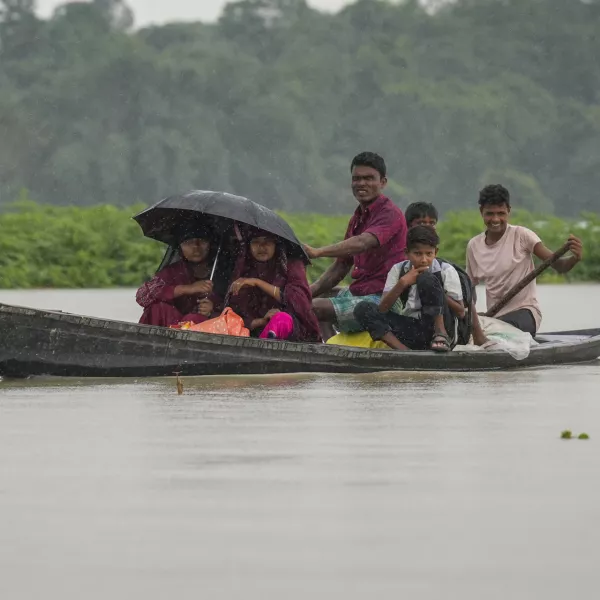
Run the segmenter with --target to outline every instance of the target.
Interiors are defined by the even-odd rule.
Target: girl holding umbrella
[[[211,268],[214,261],[210,260],[211,248],[211,232],[206,228],[197,224],[189,223],[179,227],[178,236],[180,260],[158,271],[153,278],[138,289],[136,296],[137,303],[145,309],[139,323],[167,327],[183,321],[198,323],[218,315],[222,308],[222,298],[215,293],[211,274]]]

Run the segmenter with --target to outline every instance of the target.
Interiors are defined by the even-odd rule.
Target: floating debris
[[[175,372],[176,378],[176,382],[177,394],[182,396],[183,392],[183,383],[180,377],[179,378],[180,372]]]
[[[573,436],[572,432],[569,430],[565,430],[561,432],[561,439],[575,439],[586,440],[590,439],[588,434],[584,432],[576,436]]]

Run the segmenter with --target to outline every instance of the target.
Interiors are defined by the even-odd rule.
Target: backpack
[[[436,258],[440,264],[446,263],[453,267],[458,274],[461,285],[463,299],[463,303],[465,307],[465,316],[460,318],[456,317],[457,323],[457,336],[456,343],[460,345],[464,345],[468,344],[472,333],[473,323],[473,318],[471,310],[472,304],[475,296],[473,283],[465,270],[451,262],[440,258]],[[403,305],[406,305],[411,288],[407,288],[400,296]],[[409,270],[410,262],[406,261],[400,274],[400,277],[406,274]],[[443,282],[440,271],[435,274],[442,284]]]

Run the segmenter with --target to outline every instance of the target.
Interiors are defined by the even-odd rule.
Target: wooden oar
[[[520,292],[543,272],[552,265],[569,250],[569,243],[565,243],[562,247],[530,273],[506,293],[506,295],[502,298],[485,313],[485,316],[493,317],[515,297]]]

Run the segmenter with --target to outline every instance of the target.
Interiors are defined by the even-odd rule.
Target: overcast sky
[[[136,25],[141,26],[151,23],[163,23],[168,21],[185,20],[199,20],[206,21],[215,20],[228,0],[127,0],[128,5],[135,11]],[[316,8],[332,11],[338,10],[350,0],[308,0],[309,4]],[[38,0],[37,4],[40,15],[49,16],[57,6],[67,3],[63,0]]]

